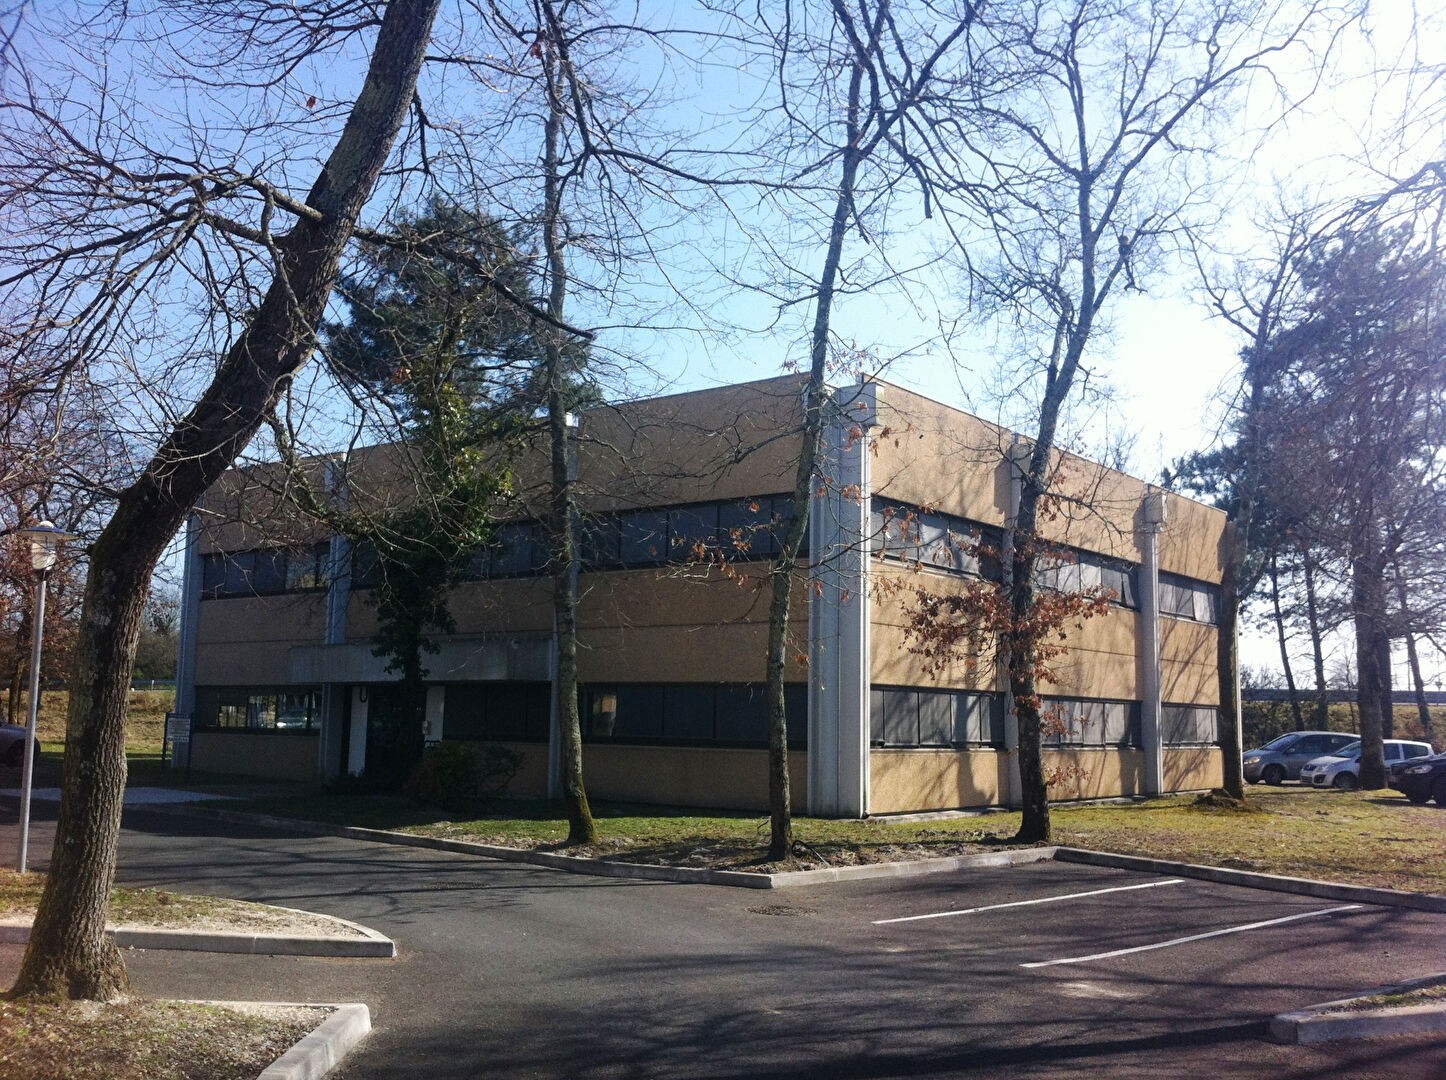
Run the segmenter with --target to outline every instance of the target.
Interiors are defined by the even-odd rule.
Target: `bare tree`
[[[975,242],[968,270],[972,295],[983,313],[996,315],[1017,330],[1025,363],[1016,369],[1014,385],[1038,391],[1033,438],[1019,476],[1022,492],[1012,525],[1018,538],[1009,567],[1013,622],[1007,645],[1009,684],[1018,718],[1024,814],[1019,839],[1039,842],[1050,838],[1047,784],[1040,757],[1039,637],[1031,630],[1041,501],[1047,496],[1061,418],[1083,378],[1088,349],[1118,292],[1145,287],[1172,247],[1202,227],[1216,213],[1205,177],[1213,153],[1238,134],[1229,127],[1240,92],[1284,55],[1307,54],[1316,30],[1338,31],[1344,14],[1328,5],[1147,3],[1130,0],[1060,0],[999,5],[986,21],[988,40],[978,36],[969,81],[937,122],[954,135],[940,146],[938,172],[958,178],[944,206],[958,205],[960,220],[981,227],[995,255],[983,259]]]
[[[89,89],[44,84],[13,54],[6,57],[2,197],[23,212],[27,228],[4,252],[19,267],[0,282],[9,309],[28,301],[39,314],[7,346],[34,349],[50,361],[43,373],[58,380],[85,363],[99,369],[147,302],[147,289],[186,269],[188,253],[206,281],[218,270],[203,240],[214,239],[238,252],[229,297],[251,301],[202,324],[232,339],[210,375],[194,379],[190,406],[172,403],[170,427],[132,483],[118,494],[114,514],[91,548],[82,627],[72,681],[62,796],[54,854],[14,993],[107,999],[125,991],[125,964],[103,931],[116,857],[125,774],[124,729],[129,683],[152,571],[193,504],[239,455],[308,356],[340,262],[412,108],[439,0],[396,0],[381,10],[360,3],[329,12],[260,3],[215,7],[178,5],[169,35],[147,47],[215,47],[212,57],[195,57],[194,76],[279,90],[294,67],[338,44],[361,36],[370,54],[362,87],[350,105],[332,104],[341,128],[304,199],[290,194],[284,171],[271,180],[236,163],[200,129],[148,132],[136,108],[103,84]],[[69,27],[101,53],[140,30],[145,12],[119,5],[91,28]],[[227,210],[251,210],[249,221]]]
[[[904,144],[914,115],[929,96],[939,92],[976,16],[973,3],[939,7],[858,0],[832,0],[826,12],[790,2],[753,13],[776,72],[773,123],[764,129],[784,152],[777,159],[783,169],[780,187],[807,200],[824,223],[814,243],[821,262],[802,296],[790,292],[784,303],[812,302],[813,315],[807,334],[807,369],[802,381],[803,421],[789,512],[779,524],[779,543],[771,564],[766,670],[769,735],[770,860],[784,859],[792,852],[791,782],[788,770],[785,689],[790,609],[798,572],[805,559],[803,544],[815,486],[829,481],[819,475],[821,435],[834,410],[827,382],[838,350],[831,326],[836,306],[848,292],[866,287],[845,252],[852,231],[867,239],[876,236],[880,216],[914,175],[918,161]],[[799,273],[793,260],[783,257],[794,277]]]

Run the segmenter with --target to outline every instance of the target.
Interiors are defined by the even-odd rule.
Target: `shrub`
[[[420,803],[449,808],[456,803],[495,796],[504,791],[521,766],[523,754],[508,748],[486,743],[443,742],[426,750],[422,759],[413,769],[403,789]]]

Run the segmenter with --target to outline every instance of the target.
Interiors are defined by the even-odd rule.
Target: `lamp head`
[[[19,531],[18,535],[29,542],[30,546],[32,568],[37,571],[46,571],[52,568],[56,563],[60,546],[65,542],[76,538],[74,534],[67,533],[59,529],[50,521],[41,521],[34,526]]]

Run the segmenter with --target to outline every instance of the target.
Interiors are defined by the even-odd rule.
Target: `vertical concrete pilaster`
[[[877,422],[877,385],[865,383],[831,392],[832,415],[824,430],[815,491],[811,500],[808,606],[809,645],[808,808],[812,815],[862,818],[869,813],[870,592],[869,579],[872,480],[869,434]]]
[[[1028,467],[1030,448],[1018,434],[1012,434],[1003,465],[1007,471],[1009,502],[1003,534],[1001,561],[1004,587],[1008,589],[1012,583],[1017,521],[1022,499],[1023,478]],[[1004,690],[1004,745],[1007,767],[1001,799],[1002,805],[1016,807],[1022,805],[1023,797],[1019,755],[1019,725],[1008,675],[1008,657],[1001,657],[999,674]]]
[[[333,532],[329,540],[327,566],[328,572],[324,645],[340,645],[347,643],[347,624],[351,587],[352,543],[347,537]],[[345,687],[335,683],[323,683],[321,690],[321,725],[318,755],[318,773],[324,779],[333,777],[343,770],[350,771],[350,763],[341,761],[346,704]],[[328,497],[344,505],[347,498],[346,477],[346,459],[343,455],[326,461],[325,482]]]
[[[193,512],[186,521],[182,563],[182,593],[178,645],[174,712],[194,718],[196,703],[196,675],[200,602],[202,582],[202,558],[199,552],[200,516]]]
[[[1164,791],[1160,642],[1159,576],[1159,534],[1166,525],[1166,498],[1163,492],[1147,489],[1141,508],[1140,523],[1142,561],[1139,572],[1139,597],[1141,628],[1141,738],[1144,760],[1143,786],[1145,794],[1158,794]]]

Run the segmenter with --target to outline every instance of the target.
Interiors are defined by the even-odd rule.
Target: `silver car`
[[[1251,783],[1263,782],[1274,785],[1285,781],[1299,779],[1301,770],[1311,759],[1334,753],[1349,744],[1358,740],[1358,736],[1347,733],[1315,731],[1297,731],[1284,734],[1257,749],[1247,751],[1243,756],[1243,770],[1245,779]]]
[[[1313,759],[1302,768],[1299,777],[1301,783],[1317,787],[1331,786],[1346,790],[1354,790],[1359,784],[1359,764],[1361,756],[1361,742],[1357,740],[1328,755]],[[1388,771],[1393,764],[1412,759],[1428,757],[1433,753],[1431,745],[1424,742],[1397,740],[1383,740],[1384,756]]]

